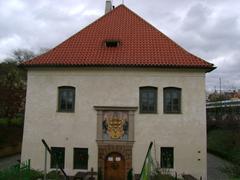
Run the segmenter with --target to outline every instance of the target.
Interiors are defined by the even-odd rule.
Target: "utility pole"
[[[222,89],[221,85],[222,87],[221,82],[221,76],[219,79],[219,84],[220,88],[219,86],[220,92],[220,98],[222,101],[222,97],[221,99],[222,95],[221,97],[222,93]]]
[[[222,100],[223,102],[222,93],[222,87],[221,76],[219,79],[219,83],[220,97],[221,104],[220,111],[220,117],[221,119],[219,120],[222,120],[223,112],[222,102],[223,104]]]

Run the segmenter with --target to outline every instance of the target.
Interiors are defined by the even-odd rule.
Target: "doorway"
[[[106,156],[105,162],[104,175],[104,180],[125,180],[126,175],[125,172],[125,160],[123,156],[119,153],[115,152],[112,152]]]

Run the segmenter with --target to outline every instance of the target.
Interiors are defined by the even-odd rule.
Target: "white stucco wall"
[[[96,140],[96,124],[97,114],[92,106],[139,106],[139,87],[144,86],[153,86],[158,87],[158,114],[140,114],[136,110],[135,117],[135,142],[133,146],[133,168],[135,173],[140,173],[146,153],[150,141],[155,141],[156,146],[156,158],[159,162],[160,156],[160,147],[174,147],[174,171],[187,174],[191,174],[198,178],[201,176],[206,180],[206,126],[205,103],[205,76],[204,72],[190,71],[178,71],[158,69],[129,69],[120,68],[116,69],[106,68],[85,69],[81,68],[53,69],[28,69],[27,97],[22,151],[22,160],[31,159],[32,167],[36,169],[44,169],[44,147],[41,142],[41,139],[45,139],[50,146],[65,147],[65,170],[69,175],[73,175],[80,170],[73,170],[73,147],[89,148],[89,171],[92,166],[97,171],[98,150]],[[182,114],[163,114],[163,88],[169,86],[178,87],[182,88]],[[75,113],[57,113],[58,86],[72,86],[76,87],[75,108]],[[50,161],[48,156],[48,166],[50,166]]]

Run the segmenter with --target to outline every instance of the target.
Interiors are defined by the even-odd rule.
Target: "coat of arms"
[[[110,113],[106,113],[104,119],[107,131],[107,133],[111,139],[119,139],[123,136],[125,132],[124,131],[124,125],[126,122],[127,121],[126,116],[121,113],[122,112],[117,113],[109,112]]]

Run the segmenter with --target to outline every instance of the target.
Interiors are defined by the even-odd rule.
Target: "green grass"
[[[211,131],[208,133],[208,151],[227,160],[234,162],[239,162],[240,160],[240,140],[239,142],[240,136],[240,130],[228,130],[220,129],[216,129]]]

